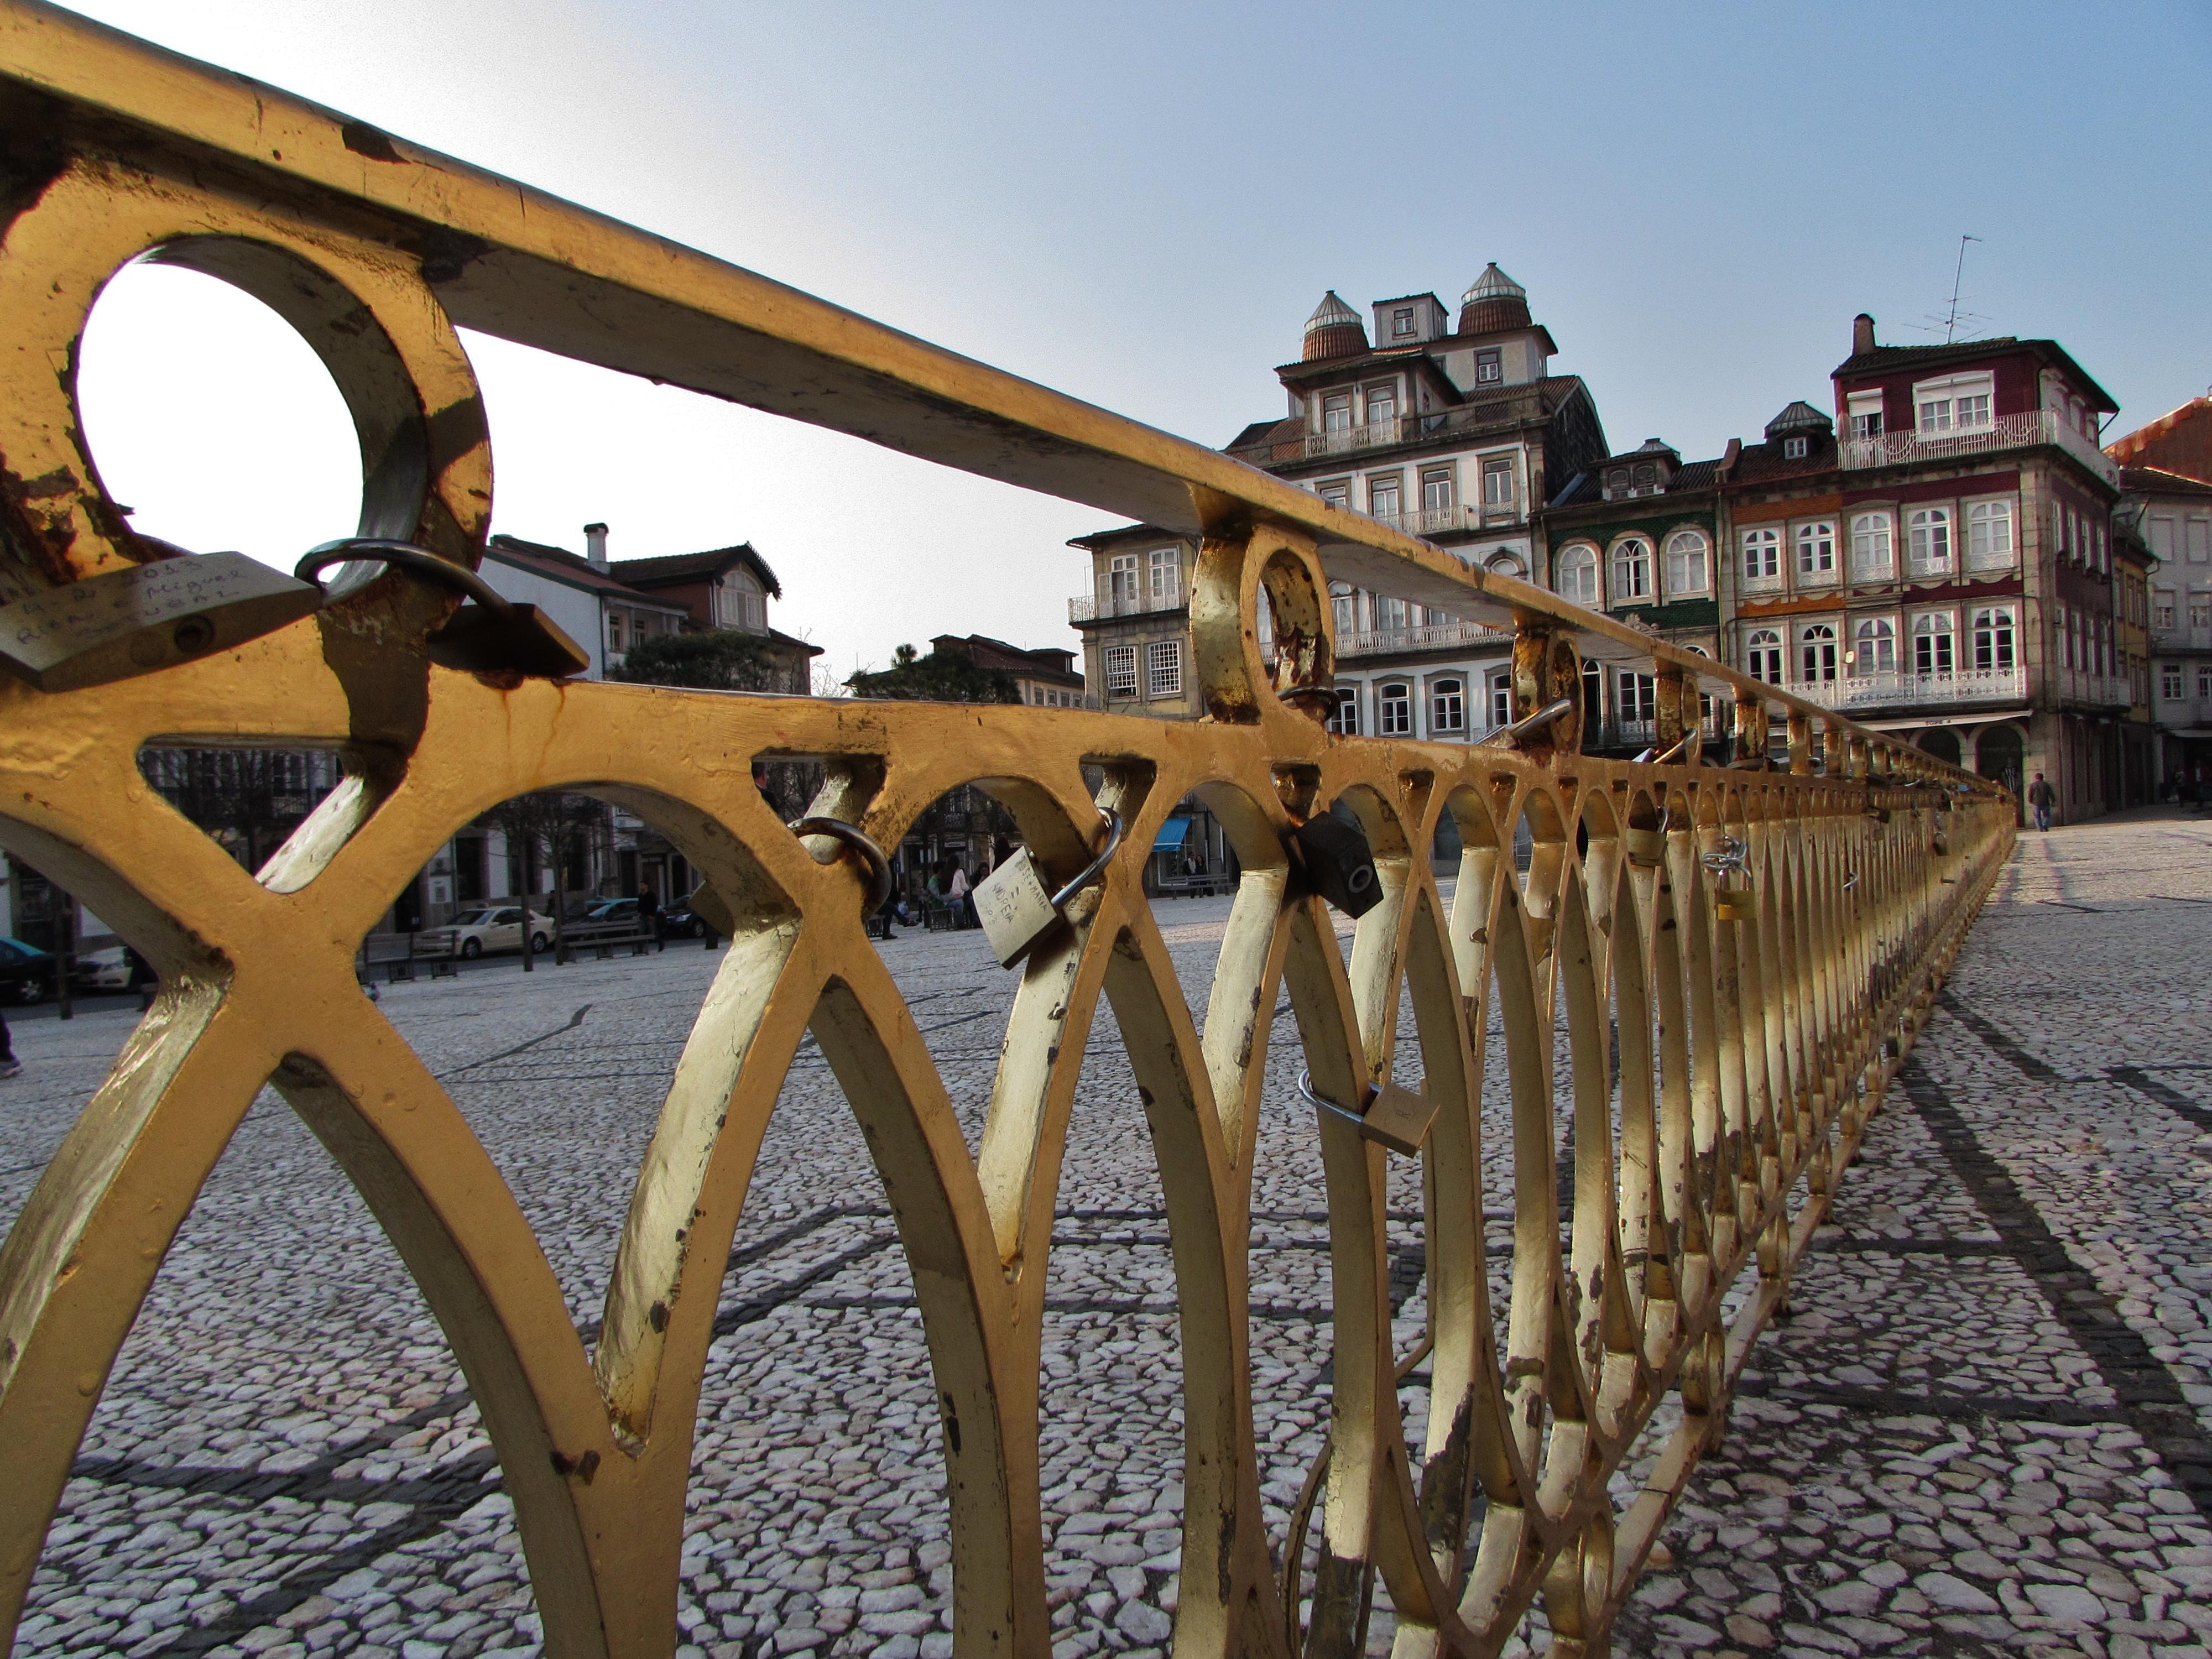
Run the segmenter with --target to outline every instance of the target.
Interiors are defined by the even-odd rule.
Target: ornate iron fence
[[[1181,1307],[1187,1449],[1177,1651],[1346,1652],[1370,1572],[1388,1585],[1404,1650],[1492,1654],[1540,1594],[1559,1652],[1593,1654],[1728,1407],[1730,1389],[2013,839],[2010,798],[1874,732],[1241,466],[351,121],[20,0],[0,8],[9,193],[0,258],[1,645],[35,657],[33,623],[99,635],[93,598],[198,571],[139,541],[100,487],[74,411],[74,347],[101,283],[142,254],[225,276],[285,314],[339,380],[362,437],[363,528],[473,565],[491,506],[488,434],[456,323],[794,416],[1202,538],[1190,609],[1206,719],[1180,725],[1070,712],[721,696],[444,667],[430,659],[455,599],[410,571],[359,572],[329,605],[278,628],[206,588],[180,609],[142,608],[71,690],[0,679],[0,842],[83,895],[159,968],[164,990],[39,1183],[0,1252],[0,1431],[11,1487],[0,1522],[0,1615],[12,1629],[83,1430],[164,1252],[252,1099],[273,1082],[356,1182],[441,1320],[474,1390],[514,1503],[550,1654],[613,1657],[671,1652],[689,1450],[724,1261],[778,1085],[811,1030],[865,1127],[913,1270],[942,1413],[960,1653],[1048,1652],[1036,1424],[1046,1255],[1074,1086],[1102,993],[1111,1000],[1158,1146]],[[455,830],[500,799],[541,788],[591,790],[654,824],[713,884],[733,932],[640,1171],[595,1350],[588,1358],[522,1210],[447,1096],[356,984],[353,952],[393,894]],[[1341,1111],[1319,1114],[1334,1297],[1333,1395],[1316,1572],[1263,1522],[1247,1362],[1247,1224],[1267,1032],[1285,986],[1317,1095],[1355,1108],[1391,1071],[1406,991],[1433,1121],[1425,1144],[1428,1418],[1406,1430],[1385,1278],[1385,1150]],[[753,758],[804,755],[829,767],[816,811],[892,844],[933,799],[975,781],[1005,804],[1049,873],[1079,867],[1101,804],[1127,820],[1121,853],[1022,966],[981,1151],[972,1159],[915,1024],[864,932],[863,882],[836,842],[775,823],[748,777]],[[1424,745],[1323,731],[1334,647],[1324,573],[1513,629],[1516,712],[1565,708],[1506,744]],[[155,740],[338,749],[347,781],[252,877],[146,788],[136,757]],[[1219,817],[1243,867],[1202,1028],[1182,1000],[1139,882],[1158,824],[1191,793]],[[1657,676],[1659,765],[1601,762],[1578,753],[1579,664],[1587,653]],[[1291,832],[1331,803],[1348,804],[1373,850],[1382,892],[1345,958]],[[1480,1099],[1486,1073],[1510,1079],[1513,1185],[1485,1200]],[[1607,1485],[1663,1405],[1680,1420],[1625,1508]],[[1493,1307],[1483,1244],[1485,1201],[1512,1213],[1510,1294]],[[1733,701],[1735,764],[1706,764],[1698,690]],[[1447,815],[1465,848],[1449,905],[1425,854]],[[1571,1213],[1559,1214],[1554,1122],[1571,1118]],[[1767,762],[1771,709],[1788,720],[1788,769]],[[1261,589],[1273,605],[1272,665],[1255,633]]]

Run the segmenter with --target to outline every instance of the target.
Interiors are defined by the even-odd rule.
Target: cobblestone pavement
[[[2205,1157],[2212,1151],[2212,823],[2160,813],[2026,837],[1802,1274],[1792,1318],[1761,1345],[1722,1450],[1706,1462],[1616,1638],[1620,1654],[2207,1655],[2212,1641],[2212,1261]],[[184,1229],[104,1397],[41,1565],[19,1653],[441,1658],[537,1651],[538,1631],[507,1500],[452,1357],[394,1254],[313,1138],[271,1095],[256,1106]],[[861,1141],[819,1055],[805,1050],[785,1090],[732,1253],[701,1416],[682,1589],[683,1659],[797,1653],[946,1654],[950,1582],[935,1414],[911,1287]],[[1163,1650],[1175,1601],[1180,1454],[1172,1280],[1149,1139],[1104,1012],[1078,1100],[1055,1233],[1043,1403],[1048,1570],[1061,1654]],[[597,1316],[635,1163],[717,954],[684,947],[653,958],[392,988],[381,1006],[439,1073],[514,1185],[586,1332]],[[1327,1352],[1326,1258],[1311,1121],[1291,1109],[1297,1042],[1278,1019],[1255,1200],[1253,1353],[1271,1521],[1279,1536],[1319,1442]],[[904,935],[884,949],[975,1137],[1011,989],[976,936]],[[19,1026],[25,1074],[0,1086],[0,1219],[9,1219],[123,1040],[129,1014]],[[1184,900],[1160,911],[1186,988],[1201,1008],[1227,904]],[[1401,1342],[1422,1325],[1415,1178],[1400,1170]],[[1504,1182],[1502,1101],[1490,1100],[1491,1182]],[[1388,1649],[1389,1613],[1378,1606],[1370,1643]]]

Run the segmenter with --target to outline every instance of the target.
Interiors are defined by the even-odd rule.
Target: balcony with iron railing
[[[2154,650],[2176,652],[2212,650],[2212,623],[2200,623],[2193,625],[2178,620],[2163,625],[2154,623],[2149,630],[2151,646]]]
[[[2060,701],[2106,708],[2126,708],[2135,701],[2132,685],[2125,677],[2060,666],[2046,670],[2046,680]]]
[[[1978,455],[2040,445],[2057,445],[2116,489],[2118,485],[2118,468],[2092,439],[2051,410],[2033,410],[1996,417],[1985,426],[1936,432],[1902,431],[1844,439],[1838,447],[1844,471],[1973,458]]]
[[[1484,430],[1512,427],[1545,418],[1540,394],[1533,386],[1512,395],[1474,404],[1400,415],[1334,428],[1314,428],[1229,450],[1233,458],[1260,467],[1279,466]]]
[[[1422,625],[1346,631],[1337,635],[1337,656],[1344,659],[1449,648],[1464,646],[1504,652],[1510,648],[1512,635],[1507,631],[1460,619],[1436,620]]]
[[[1118,592],[1073,596],[1068,602],[1068,617],[1072,625],[1182,609],[1188,601],[1178,581],[1164,586],[1157,591]]]
[[[2008,668],[1960,670],[1933,673],[1883,671],[1822,682],[1797,683],[1788,688],[1810,702],[1856,715],[1960,705],[2025,702],[2028,693],[2026,668],[2016,665]]]

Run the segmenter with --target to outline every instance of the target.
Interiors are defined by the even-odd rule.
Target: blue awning
[[[1155,852],[1181,852],[1188,836],[1191,819],[1188,815],[1178,815],[1169,817],[1163,825],[1152,848]]]

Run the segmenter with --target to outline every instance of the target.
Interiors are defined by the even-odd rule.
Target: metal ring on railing
[[[1060,911],[1079,892],[1095,880],[1104,869],[1121,844],[1124,830],[1124,822],[1119,812],[1109,808],[1101,808],[1100,812],[1107,825],[1107,839],[1104,846],[1082,871],[1050,896],[1049,902],[1054,911]]]
[[[1483,744],[1513,743],[1528,732],[1551,723],[1572,712],[1576,705],[1571,697],[1561,697],[1523,719],[1491,734],[1482,740]]]
[[[319,573],[333,565],[358,562],[379,562],[415,572],[455,589],[490,611],[504,614],[513,610],[512,602],[495,591],[477,574],[414,544],[390,538],[350,538],[322,544],[309,551],[295,565],[294,574],[297,580],[319,582]]]
[[[791,822],[787,827],[797,836],[820,835],[834,839],[858,854],[869,866],[870,890],[867,902],[862,913],[864,921],[879,910],[890,896],[892,879],[888,859],[879,844],[854,824],[830,817],[809,816]]]

